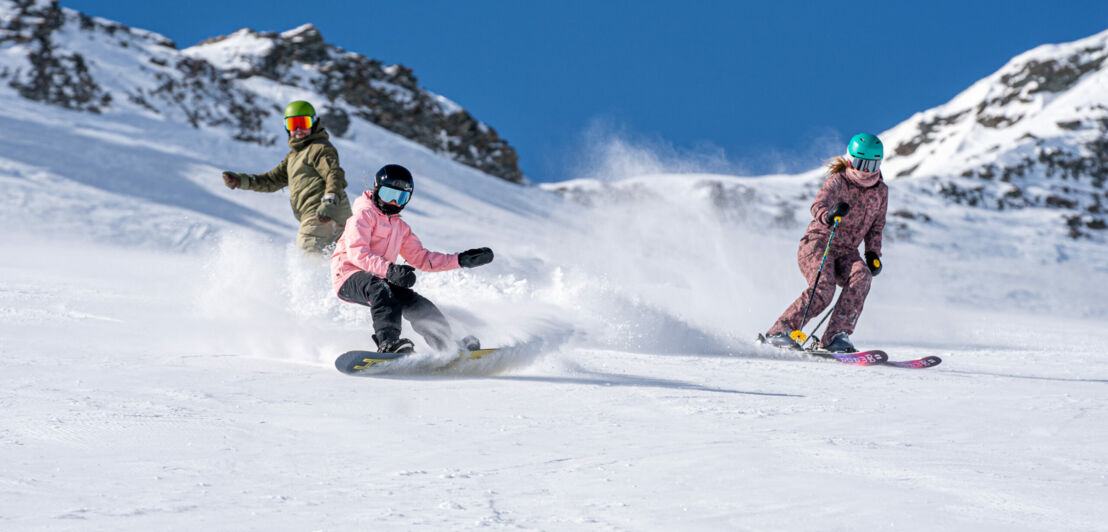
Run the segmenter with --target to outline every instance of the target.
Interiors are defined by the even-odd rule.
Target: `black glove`
[[[469,250],[459,253],[458,258],[459,265],[467,268],[471,268],[487,264],[493,260],[494,256],[493,251],[489,248],[485,247]]]
[[[840,201],[833,206],[827,213],[824,220],[824,223],[829,226],[833,225],[836,217],[844,217],[849,213],[850,205],[845,202]]]
[[[386,280],[390,283],[405,288],[411,288],[416,282],[415,268],[409,265],[405,265],[389,264],[386,276]]]
[[[242,180],[236,175],[234,173],[226,171],[222,173],[222,178],[226,186],[231,189],[235,189],[239,187]]]
[[[865,251],[865,262],[870,271],[873,276],[877,276],[880,272],[882,268],[882,263],[878,255],[872,251]]]

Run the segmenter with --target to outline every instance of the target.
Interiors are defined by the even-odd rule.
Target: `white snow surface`
[[[886,231],[885,271],[876,278],[854,341],[904,359],[938,354],[945,362],[934,369],[856,368],[780,352],[751,343],[805,287],[794,260],[819,172],[793,176],[743,177],[679,172],[619,142],[596,148],[594,172],[542,187],[515,186],[439,157],[423,147],[356,120],[346,138],[335,140],[354,196],[364,191],[363,175],[391,161],[416,173],[416,194],[404,216],[429,248],[448,252],[490,245],[497,259],[486,267],[420,276],[415,288],[441,306],[459,334],[477,334],[486,346],[526,344],[515,359],[455,372],[358,379],[335,372],[333,359],[345,350],[371,347],[369,310],[339,301],[330,291],[327,263],[296,251],[287,195],[227,190],[219,178],[221,169],[261,172],[277,164],[286,149],[233,142],[225,130],[191,128],[134,111],[92,116],[26,102],[3,86],[12,132],[0,161],[0,465],[0,530],[379,530],[508,528],[550,530],[1104,530],[1108,492],[1108,363],[1104,351],[1108,257],[1103,245],[1061,236],[1050,210],[993,211],[945,205],[906,179],[891,182],[890,211],[927,212],[932,221],[893,219]]]

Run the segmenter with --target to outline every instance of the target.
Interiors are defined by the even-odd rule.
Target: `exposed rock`
[[[348,130],[351,122],[349,115],[345,110],[340,107],[326,107],[318,111],[321,124],[327,129],[329,133],[337,137],[343,137]]]
[[[241,141],[270,145],[276,143],[279,137],[263,126],[275,112],[261,106],[253,93],[238,89],[234,83],[208,62],[182,56],[175,66],[181,77],[161,72],[154,73],[159,85],[147,94],[151,99],[160,102],[161,106],[150,106],[156,109],[178,109],[193,127],[199,127],[202,122],[208,126],[232,126],[236,131],[234,138]],[[131,97],[146,101],[141,88]]]
[[[1098,231],[1105,227],[1106,222],[1100,196],[1093,190],[1103,188],[1108,177],[1108,125],[1100,125],[1105,134],[1075,149],[1061,147],[1037,148],[1035,157],[1025,157],[1014,165],[1000,166],[991,163],[963,172],[961,180],[933,178],[939,185],[939,193],[955,203],[1001,210],[1034,207],[1045,207],[1073,213],[1066,216],[1070,236],[1076,238],[1089,236],[1089,230]],[[1023,188],[1027,179],[1040,178],[1033,194]]]
[[[1085,215],[1072,215],[1065,218],[1066,224],[1069,228],[1068,235],[1074,239],[1092,236],[1089,231],[1103,231],[1108,228],[1108,224],[1101,218]]]
[[[316,103],[325,127],[338,137],[348,134],[353,117],[360,117],[462,163],[515,183],[525,183],[516,151],[490,127],[476,120],[464,109],[420,87],[411,70],[401,65],[384,66],[379,62],[326,43],[316,27],[309,24],[285,33],[258,33],[243,29],[244,35],[269,41],[270,46],[233,67],[217,67],[203,58],[182,53],[151,52],[150,44],[176,49],[176,44],[164,37],[61,8],[56,0],[6,0],[16,13],[0,26],[0,44],[16,42],[27,46],[27,68],[1,68],[0,76],[25,98],[80,111],[99,113],[111,105],[114,97],[98,83],[86,57],[76,50],[63,50],[53,39],[55,32],[66,24],[108,38],[126,54],[138,54],[140,71],[150,74],[152,81],[114,94],[121,100],[150,112],[182,118],[193,127],[229,126],[235,139],[269,146],[282,138],[273,128],[274,103],[248,89],[240,80],[257,76],[322,93],[328,100]],[[218,37],[204,42],[214,45],[228,37]]]
[[[750,204],[756,200],[756,191],[752,188],[737,184],[727,184],[717,181],[704,181],[696,183],[696,188],[706,190],[712,205],[720,217],[729,222],[741,222],[745,220],[750,208]]]
[[[1000,81],[1013,89],[1022,89],[1027,86],[1026,95],[1044,91],[1058,93],[1069,89],[1085,74],[1099,69],[1108,56],[1108,52],[1103,48],[1086,48],[1062,60],[1054,60],[1042,62],[1036,61],[1029,61],[1020,71],[1002,76]],[[1018,93],[1011,93],[1002,103],[1016,97]]]
[[[917,164],[913,166],[901,171],[897,173],[895,177],[906,177],[911,175],[917,170],[920,165],[918,162]]]
[[[308,24],[286,34],[246,32],[258,38],[269,40],[272,44],[264,54],[250,62],[250,67],[236,69],[233,76],[242,79],[258,76],[288,84],[310,85],[328,99],[326,116],[321,116],[329,130],[339,136],[346,134],[351,114],[426,146],[459,162],[515,183],[525,182],[516,151],[490,127],[478,121],[462,108],[444,104],[441,98],[421,88],[411,69],[401,65],[384,66],[381,62],[326,43],[316,27]],[[309,79],[300,79],[300,73],[305,71],[319,74]],[[221,36],[204,42],[213,45],[226,38]],[[253,136],[264,136],[260,131]],[[296,69],[299,64],[307,68]]]
[[[982,102],[976,107],[977,123],[990,128],[1007,127],[1023,119],[1023,114],[1008,115],[1002,108],[1014,101],[1031,103],[1033,95],[1044,92],[1059,93],[1068,90],[1087,73],[1099,70],[1108,56],[1108,49],[1101,47],[1088,47],[1066,57],[1048,61],[1030,60],[1020,66],[1018,70],[1000,76],[1000,83],[1008,88],[1000,94]]]
[[[920,212],[916,212],[914,213],[905,209],[901,209],[896,211],[891,212],[890,216],[898,217],[910,220],[918,220],[924,222],[931,222],[931,217],[924,213]]]
[[[955,114],[947,116],[938,116],[928,121],[921,121],[918,125],[919,133],[911,139],[898,145],[893,151],[899,156],[904,156],[912,154],[922,145],[934,141],[935,139],[934,135],[941,127],[955,123],[963,117],[970,110],[966,110]]]
[[[9,20],[0,36],[0,43],[13,42],[31,44],[31,51],[28,55],[29,70],[4,74],[12,78],[8,85],[14,88],[25,98],[67,108],[97,113],[111,104],[111,95],[104,91],[90,75],[85,58],[79,53],[67,53],[55,49],[52,39],[53,33],[65,24],[65,16],[57,1],[41,2],[23,0],[15,2],[16,14]]]
[[[911,180],[948,201],[977,208],[999,210],[1038,208],[1059,211],[1072,238],[1095,236],[1108,219],[1101,196],[1108,178],[1108,104],[1085,87],[1077,98],[1061,97],[1082,83],[1092,87],[1108,78],[1108,32],[1090,37],[1077,44],[1063,44],[1040,48],[1015,58],[997,72],[943,107],[917,115],[911,128],[898,128],[896,136],[887,140],[898,158],[895,177]],[[943,162],[930,164],[934,156],[941,157]],[[911,221],[905,212],[895,216]]]

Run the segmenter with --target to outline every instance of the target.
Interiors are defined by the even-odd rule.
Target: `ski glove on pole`
[[[877,276],[880,272],[882,268],[882,263],[878,255],[872,251],[865,251],[865,262],[870,271],[873,276]]]
[[[459,253],[458,258],[459,265],[467,268],[471,268],[487,264],[493,260],[494,256],[493,251],[489,248],[486,247],[482,248],[472,249]]]
[[[823,221],[827,226],[832,226],[836,217],[844,217],[849,213],[850,205],[845,202],[838,202],[828,211]]]
[[[386,280],[390,283],[405,288],[410,288],[416,283],[415,268],[409,265],[405,265],[389,264],[386,276]]]
[[[327,222],[336,217],[337,211],[336,196],[332,193],[324,195],[321,199],[321,203],[317,209],[316,214],[320,221]]]
[[[231,189],[235,189],[239,187],[241,181],[239,177],[230,172],[222,172],[222,178],[226,186]]]

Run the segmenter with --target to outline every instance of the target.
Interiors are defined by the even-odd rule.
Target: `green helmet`
[[[306,101],[300,100],[291,102],[287,105],[284,111],[284,118],[287,118],[295,116],[310,116],[314,119],[316,115],[316,111],[312,105]]]
[[[883,159],[883,145],[880,139],[876,135],[868,133],[860,133],[853,136],[848,145],[848,154],[853,158],[879,161]]]

